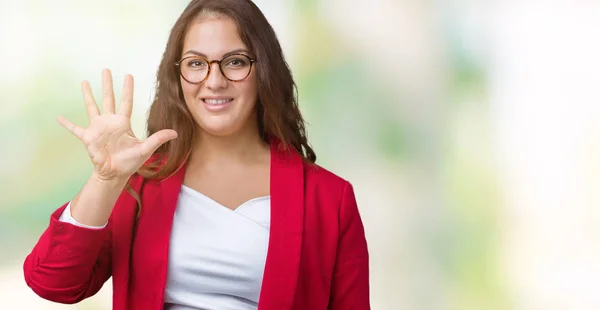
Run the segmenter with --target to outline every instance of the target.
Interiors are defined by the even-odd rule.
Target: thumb
[[[148,157],[159,147],[170,140],[177,138],[178,135],[176,131],[171,129],[163,129],[153,134],[144,141],[141,145],[141,153],[144,158]]]

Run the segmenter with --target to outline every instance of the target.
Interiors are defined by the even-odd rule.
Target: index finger
[[[81,89],[86,107],[86,110],[90,119],[96,116],[100,115],[100,113],[97,105],[93,96],[92,91],[90,85],[88,81],[83,81],[81,84]]]
[[[130,117],[132,113],[133,97],[133,93],[134,85],[133,75],[127,74],[124,79],[124,83],[121,101],[119,108],[119,114]]]

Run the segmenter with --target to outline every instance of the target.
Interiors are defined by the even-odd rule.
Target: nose
[[[220,69],[220,65],[218,63],[214,62],[210,64],[211,67],[207,77],[205,83],[206,86],[211,89],[215,89],[224,88],[227,84],[227,79],[223,75]]]

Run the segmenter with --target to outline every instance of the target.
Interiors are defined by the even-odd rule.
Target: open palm
[[[110,70],[106,69],[102,72],[102,112],[101,114],[93,96],[89,83],[84,80],[81,85],[87,112],[90,120],[88,128],[81,128],[60,115],[57,121],[79,139],[83,143],[94,166],[94,172],[100,179],[107,180],[123,179],[128,178],[137,171],[159,146],[178,136],[174,130],[166,129],[157,132],[144,140],[139,140],[134,134],[131,128],[131,117],[133,101],[133,78],[130,74],[125,77],[124,86],[118,112],[115,113],[115,102],[112,77]]]

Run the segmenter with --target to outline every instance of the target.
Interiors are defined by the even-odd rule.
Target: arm
[[[352,187],[347,181],[342,193],[339,221],[340,228],[336,259],[332,283],[332,288],[330,297],[329,310],[370,310],[369,275],[369,269],[368,250],[363,225],[360,216]]]
[[[110,276],[112,267],[111,230],[111,224],[108,218],[118,197],[122,191],[122,183],[108,185],[104,183],[99,183],[92,177],[72,202],[60,208],[51,215],[50,224],[26,259],[24,265],[24,271],[26,283],[38,295],[49,300],[62,303],[76,303],[97,293]],[[79,225],[61,221],[61,214],[64,220],[66,207],[74,208],[76,202],[81,211],[81,217],[92,225],[108,221],[106,227],[89,228],[81,226],[81,221],[73,216],[73,221]]]
[[[59,221],[65,205],[53,214],[50,224],[26,259],[24,265],[25,281],[34,291],[43,298],[62,303],[74,303],[95,294],[110,276],[112,267],[111,256],[111,223],[109,219],[115,204],[127,182],[162,144],[177,137],[175,130],[165,129],[155,132],[146,139],[141,140],[136,137],[131,129],[130,117],[132,112],[133,96],[133,77],[126,74],[123,90],[121,104],[116,112],[111,70],[105,69],[102,74],[102,114],[95,101],[88,81],[81,83],[85,105],[90,120],[88,128],[79,127],[63,117],[58,118],[59,123],[83,143],[94,167],[92,176],[70,204],[70,213],[75,221],[86,226],[102,226],[108,222],[107,228],[91,229]]]
[[[26,283],[36,294],[45,299],[56,302],[69,304],[76,303],[97,293],[111,274],[111,244],[110,221],[108,226],[102,229],[89,229],[58,221],[59,215],[65,210],[66,205],[53,212],[49,226],[44,232],[30,254],[26,257],[23,268]]]
[[[71,203],[69,202],[63,212],[60,216],[58,220],[62,222],[73,224],[73,225],[92,229],[101,229],[106,227],[107,223],[101,226],[93,226],[87,225],[80,223],[72,217],[71,211],[70,208]]]

